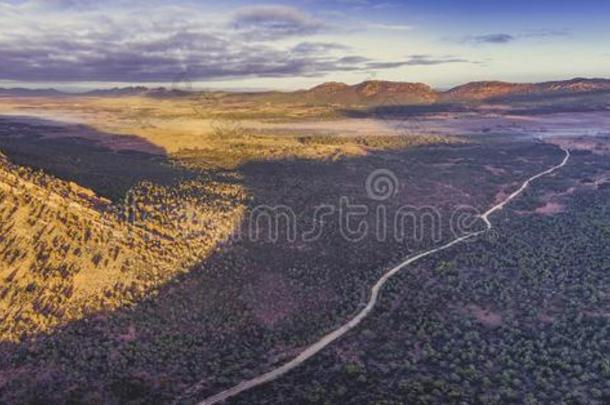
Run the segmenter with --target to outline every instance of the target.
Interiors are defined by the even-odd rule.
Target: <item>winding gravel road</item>
[[[492,229],[493,225],[489,219],[490,215],[502,209],[525,190],[531,182],[539,178],[552,173],[566,165],[571,156],[569,150],[562,148],[566,155],[561,163],[526,180],[521,187],[500,203],[494,206],[480,216],[486,225],[486,230],[473,232],[457,238],[449,243],[413,256],[387,271],[376,283],[372,288],[370,298],[366,306],[349,321],[321,338],[302,351],[298,356],[286,363],[268,372],[254,378],[242,382],[237,385],[212,396],[199,403],[199,405],[210,405],[218,403],[245,391],[276,379],[287,373],[315,355],[336,340],[344,335],[359,324],[364,318],[368,316],[375,306],[382,287],[393,276],[407,266],[423,258],[451,247],[464,241],[475,237]],[[194,386],[192,391],[196,392],[203,383]]]

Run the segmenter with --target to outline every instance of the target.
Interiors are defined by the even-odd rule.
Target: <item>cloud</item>
[[[111,82],[135,84],[140,83],[171,83],[177,78],[185,75],[192,81],[227,80],[257,77],[320,77],[331,73],[391,69],[395,67],[467,62],[459,58],[417,55],[398,61],[377,60],[358,54],[350,47],[338,42],[314,40],[316,34],[330,28],[327,24],[293,7],[277,6],[263,6],[242,8],[223,20],[221,15],[209,15],[193,5],[159,6],[153,16],[142,12],[141,3],[131,9],[98,10],[94,4],[87,11],[81,8],[90,0],[54,0],[51,9],[48,2],[37,2],[0,4],[0,80],[24,82]]]
[[[531,30],[515,34],[501,33],[497,33],[478,35],[467,36],[460,39],[459,42],[482,44],[507,44],[507,43],[523,39],[540,38],[563,37],[571,35],[571,31],[568,29],[552,29],[540,28],[542,29]]]
[[[569,36],[573,33],[568,28],[556,29],[549,29],[543,28],[541,29],[531,30],[523,33],[518,36],[525,38],[538,38],[559,37],[564,37]]]
[[[428,66],[457,63],[479,63],[468,59],[452,56],[446,56],[436,57],[429,55],[410,55],[407,59],[402,61],[380,62],[371,62],[366,65],[370,69],[388,69],[406,66]]]
[[[504,33],[497,33],[493,34],[489,34],[481,35],[466,37],[463,41],[468,42],[478,43],[505,44],[514,41],[515,37],[512,35]]]
[[[167,6],[159,8],[152,17],[142,11],[140,7],[112,13],[93,10],[80,10],[84,0],[55,0],[51,10],[49,4],[30,3],[26,6],[0,5],[0,30],[0,80],[61,82],[98,81],[132,83],[171,82],[179,75],[187,73],[190,80],[207,80],[249,77],[281,77],[321,75],[330,72],[357,69],[340,60],[349,48],[338,43],[310,42],[305,41],[295,45],[277,45],[274,39],[287,36],[312,34],[322,28],[323,24],[294,8],[271,6],[239,9],[228,22],[206,14],[199,9],[187,6]],[[233,28],[227,28],[227,24],[233,24]]]
[[[169,82],[185,71],[192,80],[197,80],[251,76],[272,77],[306,75],[345,69],[339,59],[320,55],[312,56],[280,50],[266,46],[250,46],[246,44],[236,44],[208,34],[178,34],[169,37],[106,47],[101,43],[97,46],[57,38],[35,45],[31,43],[24,47],[0,48],[0,57],[5,65],[0,74],[1,79],[24,81],[93,81],[144,82]]]
[[[117,22],[109,23],[102,30],[99,24],[95,30],[86,29],[67,32],[43,29],[39,32],[31,31],[0,38],[0,58],[3,62],[3,67],[0,71],[0,80],[55,82],[100,81],[133,83],[148,82],[172,82],[178,75],[187,74],[190,80],[207,80],[252,77],[270,77],[319,76],[332,72],[360,70],[369,59],[356,55],[343,55],[349,47],[337,43],[305,42],[286,48],[260,42],[251,43],[213,31],[196,31],[194,26],[187,21],[167,32],[155,32],[158,22],[135,28],[137,34],[131,30],[140,24],[133,22],[125,27]]]
[[[413,29],[413,27],[409,25],[399,25],[385,24],[373,23],[367,25],[368,28],[373,29],[385,30],[394,31],[409,31]]]
[[[324,53],[330,51],[345,51],[351,49],[351,48],[345,45],[337,43],[321,42],[302,42],[292,48],[293,52],[306,54],[317,53]]]
[[[238,31],[250,39],[275,39],[283,37],[309,35],[320,32],[326,26],[321,21],[302,11],[293,7],[287,6],[252,6],[242,8],[236,11],[230,24],[232,28]]]
[[[334,0],[334,2],[343,5],[350,7],[356,11],[385,9],[397,7],[401,3],[388,1],[386,2],[380,2],[377,0]],[[326,3],[331,2],[327,0]]]
[[[339,64],[343,64],[358,65],[370,61],[370,59],[365,57],[359,56],[347,56],[341,58],[337,61]]]

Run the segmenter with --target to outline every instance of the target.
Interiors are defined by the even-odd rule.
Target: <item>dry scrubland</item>
[[[245,129],[243,120],[295,122],[332,119],[339,113],[336,107],[314,103],[278,102],[222,96],[212,98],[92,97],[0,99],[4,113],[86,123],[70,125],[27,119],[0,118],[0,314],[0,403],[174,403],[192,403],[279,365],[359,310],[370,287],[387,268],[435,244],[429,229],[419,239],[347,241],[341,234],[338,217],[327,218],[323,235],[311,242],[230,237],[254,206],[286,204],[296,211],[299,230],[311,229],[317,204],[336,204],[343,195],[374,212],[379,204],[367,195],[363,182],[375,168],[391,169],[399,180],[398,194],[384,203],[390,216],[402,205],[435,207],[443,217],[439,225],[444,240],[455,238],[449,229],[451,214],[464,203],[484,211],[532,175],[558,163],[562,153],[555,145],[495,133],[463,140],[418,134],[407,136],[350,137],[340,133],[318,134]],[[493,220],[499,233],[430,258],[396,277],[384,288],[377,311],[358,328],[292,374],[236,398],[236,403],[534,403],[538,402],[607,403],[610,396],[609,336],[610,258],[608,137],[559,140],[573,151],[569,165],[533,186]]]
[[[569,163],[554,174],[537,180],[522,196],[493,217],[497,232],[493,236],[426,259],[405,271],[385,289],[376,314],[363,322],[361,327],[305,365],[281,379],[243,394],[232,401],[237,404],[316,403],[443,403],[608,404],[610,399],[610,226],[610,137],[556,139],[559,144],[572,150]],[[504,146],[494,145],[496,152],[487,150],[489,157],[499,151],[500,156],[495,156],[494,171],[502,167],[514,170],[527,162],[525,150],[510,150],[513,164],[501,165]],[[531,156],[554,156],[555,162],[562,155],[555,149],[535,146]],[[514,189],[514,184],[497,185],[499,199],[506,195],[502,190]],[[461,156],[483,162],[468,151],[461,150]],[[487,187],[489,180],[480,179],[477,184]],[[548,210],[549,205],[562,208]]]
[[[244,190],[237,185],[193,180],[181,183],[171,189],[146,182],[134,187],[124,204],[115,204],[74,183],[62,181],[44,174],[11,164],[1,155],[0,160],[0,233],[2,242],[0,252],[0,277],[4,282],[0,290],[0,311],[2,315],[0,340],[16,340],[41,332],[47,332],[68,321],[135,303],[178,274],[188,270],[212,252],[218,242],[228,237],[243,213]]]
[[[422,144],[456,142],[455,139],[423,134],[413,134],[408,136],[344,137],[341,133],[318,135],[249,129],[247,122],[296,122],[304,120],[331,119],[337,117],[336,106],[314,106],[307,104],[264,103],[259,100],[252,101],[221,95],[195,98],[159,99],[142,97],[102,98],[31,99],[9,100],[0,98],[0,106],[6,113],[39,115],[45,118],[83,122],[97,130],[111,134],[134,134],[155,146],[137,144],[125,145],[126,141],[115,138],[96,138],[99,143],[111,148],[129,147],[149,151],[157,149],[188,162],[195,155],[197,166],[210,168],[214,167],[233,168],[248,161],[292,158],[321,159],[361,156],[372,150],[399,149]]]
[[[0,162],[0,229],[2,240],[0,255],[0,278],[6,281],[0,289],[1,316],[0,339],[14,341],[41,333],[93,314],[130,305],[154,293],[158,287],[201,262],[232,234],[243,215],[250,195],[233,169],[248,162],[281,159],[329,160],[347,156],[362,156],[372,150],[395,149],[424,144],[451,141],[440,137],[380,137],[375,139],[334,137],[252,134],[240,126],[239,120],[253,114],[260,118],[280,115],[286,120],[319,114],[318,108],[256,108],[250,103],[224,104],[218,100],[161,100],[145,98],[85,98],[76,100],[26,99],[14,101],[1,100],[4,110],[48,117],[60,117],[87,123],[87,127],[74,124],[63,127],[56,122],[49,126],[24,120],[3,127],[3,140],[19,162],[51,173],[59,167],[63,181],[41,170],[36,171],[12,163],[4,154]],[[91,160],[112,158],[113,153],[131,149],[165,155],[166,164],[177,171],[162,183],[151,170],[129,185],[107,184],[95,192],[96,181],[79,180],[86,177],[70,160]],[[70,138],[90,142],[89,148],[102,147],[110,155],[68,155],[65,162],[55,162],[66,149],[44,149],[57,142],[70,142]],[[227,169],[222,177],[209,175]],[[102,178],[108,173],[87,173]],[[127,175],[130,167],[117,167]]]

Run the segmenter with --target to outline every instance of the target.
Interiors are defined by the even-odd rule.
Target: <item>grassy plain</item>
[[[265,122],[315,120],[331,117],[336,114],[334,108],[297,104],[292,105],[255,103],[230,98],[224,102],[221,96],[195,98],[159,99],[143,97],[38,99],[25,98],[17,100],[0,98],[0,105],[6,113],[39,115],[45,118],[82,122],[97,131],[109,134],[125,134],[134,135],[162,150],[164,153],[191,156],[195,153],[200,157],[198,165],[205,165],[210,167],[233,168],[247,161],[291,158],[322,159],[344,156],[361,156],[372,150],[392,148],[396,149],[434,142],[455,142],[455,140],[427,134],[413,134],[409,137],[391,136],[382,136],[377,139],[349,138],[342,137],[340,132],[313,137],[311,133],[298,134],[260,129],[254,131],[248,127],[251,122]],[[124,139],[113,137],[95,137],[96,141],[111,149],[133,148],[151,152],[145,145],[128,145]]]

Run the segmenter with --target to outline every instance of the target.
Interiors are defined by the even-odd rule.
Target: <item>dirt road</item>
[[[318,353],[333,342],[344,335],[359,324],[375,307],[381,290],[385,283],[393,276],[407,266],[421,259],[487,232],[492,229],[494,224],[488,218],[494,213],[502,209],[525,190],[531,182],[539,178],[552,173],[566,165],[571,156],[569,150],[561,148],[565,152],[565,156],[561,163],[531,177],[524,182],[519,189],[514,192],[501,202],[495,205],[480,216],[486,225],[486,230],[473,232],[460,237],[439,247],[418,254],[407,259],[398,265],[388,270],[376,283],[371,290],[370,298],[366,306],[350,320],[333,331],[327,334],[303,350],[298,356],[286,363],[268,372],[239,384],[203,400],[199,405],[212,405],[223,401],[240,393],[278,378],[295,368]],[[195,386],[191,392],[197,392],[199,387]]]

